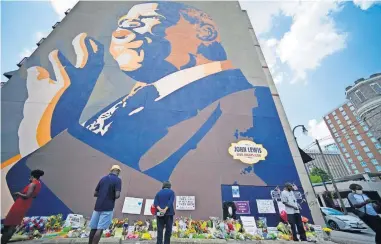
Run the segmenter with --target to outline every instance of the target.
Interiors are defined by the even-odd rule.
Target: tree
[[[323,170],[319,168],[316,167],[312,169],[310,173],[311,176],[320,176],[321,180],[324,182],[326,182],[330,180],[330,178],[328,174]]]
[[[321,183],[322,182],[322,178],[320,176],[316,175],[310,175],[311,184],[312,183]]]

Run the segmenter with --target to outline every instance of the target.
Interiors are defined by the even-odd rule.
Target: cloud
[[[52,6],[55,11],[59,16],[61,18],[63,18],[65,15],[65,11],[66,11],[70,8],[74,7],[74,5],[79,1],[77,0],[50,0],[50,2]]]
[[[380,1],[378,0],[379,1],[371,0],[353,0],[353,3],[357,6],[363,10],[366,10],[373,6],[375,4],[380,3]]]
[[[286,77],[290,79],[290,83],[302,82],[306,82],[308,72],[314,70],[319,67],[325,58],[338,52],[346,48],[347,34],[338,28],[331,13],[340,12],[343,8],[343,1],[339,0],[333,1],[303,1],[267,1],[241,2],[242,8],[246,9],[262,48],[265,57],[275,82],[280,84]],[[271,36],[271,32],[276,20],[280,16],[290,17],[292,20],[289,30],[280,37],[276,38]],[[364,10],[370,8],[377,1],[355,0],[354,4]]]
[[[319,122],[315,119],[311,119],[313,120],[309,120],[308,125],[308,135],[314,138],[315,139],[319,140],[320,145],[323,146],[330,144],[335,143],[334,139],[333,139],[329,130],[326,124],[323,120]]]
[[[19,54],[20,59],[23,59],[24,57],[28,57],[33,53],[35,49],[24,48]]]

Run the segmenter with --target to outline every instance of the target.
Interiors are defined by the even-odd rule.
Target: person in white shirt
[[[348,200],[350,204],[354,209],[353,213],[354,213],[372,229],[376,233],[375,240],[376,244],[381,244],[381,219],[376,210],[374,206],[376,201],[370,199],[367,195],[363,193],[363,189],[361,185],[356,184],[352,184],[348,187],[353,191],[347,195]]]
[[[295,241],[299,241],[296,230],[296,228],[300,236],[300,240],[303,241],[307,241],[306,234],[303,225],[301,217],[300,210],[301,208],[299,204],[298,204],[293,191],[293,185],[290,183],[286,183],[284,189],[281,194],[281,198],[282,202],[285,206],[289,224],[291,225],[291,228],[293,236],[293,240]]]

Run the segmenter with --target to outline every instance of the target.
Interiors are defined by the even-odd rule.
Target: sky
[[[345,87],[352,85],[356,79],[368,77],[372,74],[381,72],[381,1],[362,0],[348,1],[336,0],[304,1],[272,1],[240,1],[242,8],[246,9],[251,21],[274,80],[291,126],[305,125],[309,131],[308,135],[303,135],[300,130],[296,134],[301,149],[307,146],[316,138],[321,139],[330,135],[322,117],[345,102]],[[24,57],[30,56],[36,47],[37,42],[51,32],[53,25],[64,17],[64,12],[75,4],[77,0],[25,1],[3,1],[1,3],[1,73],[17,69],[16,65]],[[333,143],[332,138],[321,141],[323,145]],[[5,77],[1,75],[1,81],[7,81]]]

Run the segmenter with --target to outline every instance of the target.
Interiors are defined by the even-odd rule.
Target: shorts
[[[102,212],[94,211],[91,218],[89,226],[92,230],[94,229],[101,230],[105,230],[109,228],[112,222],[113,215],[113,211],[104,211]]]

